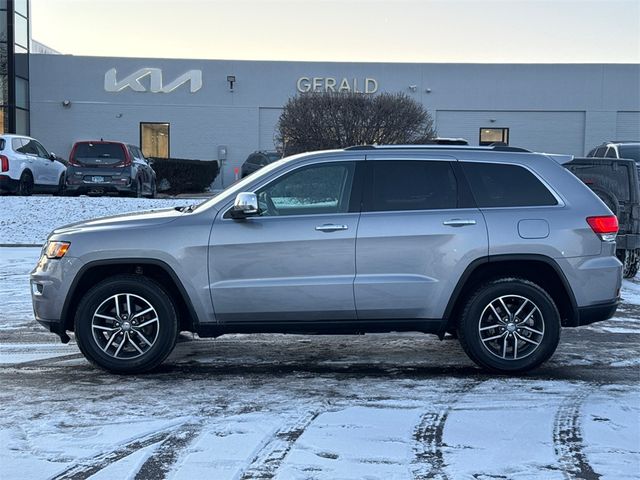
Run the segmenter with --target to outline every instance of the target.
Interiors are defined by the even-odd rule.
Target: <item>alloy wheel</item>
[[[489,302],[483,310],[478,323],[478,333],[483,347],[494,356],[506,360],[519,360],[528,356],[538,349],[544,337],[545,327],[544,317],[536,304],[528,298],[518,295],[503,295]]]
[[[109,297],[99,305],[92,316],[91,329],[94,341],[104,353],[114,358],[128,360],[142,356],[151,349],[156,342],[160,329],[158,313],[151,303],[142,297],[131,293],[119,293]]]

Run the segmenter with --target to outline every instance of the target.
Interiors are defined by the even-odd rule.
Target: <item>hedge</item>
[[[213,160],[207,161],[189,159],[167,158],[150,158],[154,161],[152,167],[156,173],[156,180],[158,192],[171,194],[186,193],[197,193],[205,191],[211,184],[217,176],[219,172],[218,162]]]

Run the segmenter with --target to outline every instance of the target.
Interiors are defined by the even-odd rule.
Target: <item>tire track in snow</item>
[[[566,397],[561,404],[555,416],[553,437],[554,449],[564,474],[567,479],[599,480],[601,476],[594,471],[588,461],[584,452],[584,440],[582,436],[581,419],[581,410],[583,402],[591,392],[593,387],[578,388]]]
[[[88,478],[110,465],[134,453],[139,450],[154,444],[162,442],[170,436],[174,431],[179,430],[181,426],[172,426],[150,434],[145,435],[122,445],[113,450],[77,462],[73,465],[62,472],[52,477],[52,480],[83,480]]]
[[[307,412],[301,416],[293,419],[282,426],[276,432],[258,452],[253,458],[250,464],[241,474],[241,480],[270,479],[274,477],[281,465],[284,459],[295,443],[305,430],[317,417],[321,413],[315,410]]]
[[[150,480],[166,478],[168,473],[176,462],[183,450],[188,447],[191,443],[199,434],[203,427],[202,423],[189,422],[170,432],[153,452],[146,460],[135,475],[135,480]]]
[[[446,403],[440,408],[429,411],[421,415],[420,420],[413,433],[414,443],[414,459],[412,463],[412,472],[415,480],[448,480],[449,478],[444,470],[445,464],[442,452],[443,442],[443,435],[445,424],[451,411],[460,398],[484,381],[474,380],[463,385],[455,387],[447,393]]]

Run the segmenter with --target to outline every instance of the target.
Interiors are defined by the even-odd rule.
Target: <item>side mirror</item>
[[[232,218],[240,219],[259,214],[257,195],[251,192],[242,192],[237,194],[231,213]]]
[[[55,153],[51,152],[50,151],[49,157],[50,161],[51,159],[52,161],[57,159],[57,157]]]

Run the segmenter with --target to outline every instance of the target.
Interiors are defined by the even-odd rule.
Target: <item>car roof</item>
[[[419,144],[411,144],[407,145],[361,145],[348,147],[343,150],[347,151],[368,150],[388,151],[389,150],[437,150],[460,151],[480,151],[503,152],[513,152],[532,153],[528,150],[520,147],[502,146],[480,146],[458,145]]]

